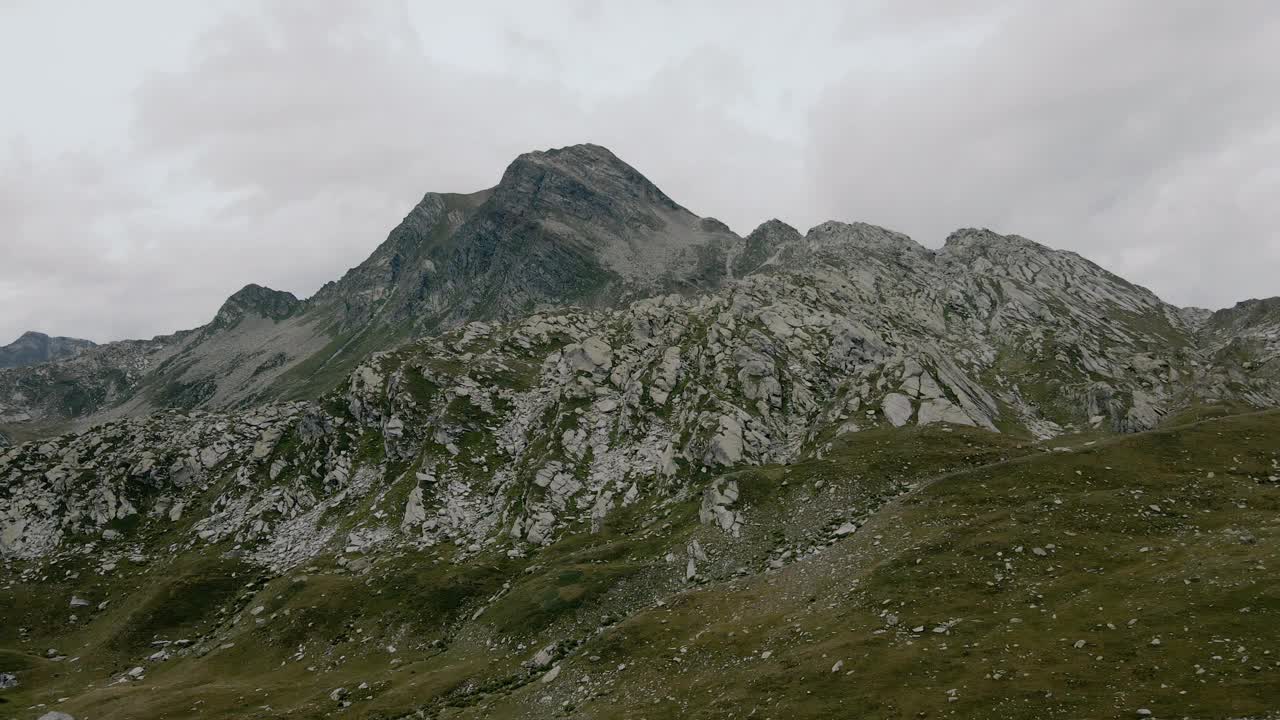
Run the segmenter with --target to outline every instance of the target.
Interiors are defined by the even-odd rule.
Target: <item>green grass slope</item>
[[[1155,718],[1280,718],[1280,412],[1230,415],[1208,408],[1138,436],[1059,438],[1052,447],[963,427],[854,433],[822,460],[736,471],[706,483],[737,482],[746,523],[739,539],[698,522],[701,486],[658,505],[632,507],[613,516],[599,533],[578,532],[524,559],[484,553],[454,564],[451,546],[373,556],[342,566],[321,563],[269,578],[228,551],[168,556],[161,537],[144,559],[103,575],[69,561],[39,568],[11,565],[0,593],[0,672],[17,672],[21,685],[0,692],[0,717],[33,718],[53,707],[81,718],[749,718],[1128,718],[1148,709]],[[852,520],[858,531],[838,537],[835,529]],[[122,679],[133,666],[145,669],[140,680]],[[687,559],[696,556],[696,575],[687,580]],[[73,594],[92,604],[69,608]],[[547,647],[541,667],[530,660]]]

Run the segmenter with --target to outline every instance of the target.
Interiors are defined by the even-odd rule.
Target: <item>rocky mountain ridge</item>
[[[1240,338],[1246,326],[1269,338],[1269,321],[1237,313],[1195,328],[1172,306],[1075,255],[983,230],[958,230],[937,253],[874,225],[825,223],[805,236],[765,229],[779,238],[754,273],[705,293],[641,299],[616,310],[540,312],[509,323],[478,323],[389,352],[375,353],[318,404],[271,405],[237,414],[169,414],[111,423],[73,437],[28,444],[7,454],[11,495],[0,506],[6,532],[0,551],[27,558],[54,549],[62,537],[98,531],[122,512],[162,513],[128,498],[142,486],[163,489],[148,501],[196,507],[193,490],[207,491],[213,469],[239,478],[212,506],[235,510],[215,537],[280,538],[304,563],[333,529],[314,524],[299,540],[282,531],[287,524],[327,509],[326,501],[397,483],[412,484],[396,514],[406,519],[374,535],[484,544],[506,537],[540,544],[566,521],[600,523],[611,509],[656,491],[660,496],[710,468],[795,462],[822,455],[835,438],[882,426],[962,425],[1045,439],[1066,433],[1149,431],[1167,415],[1200,403],[1230,401],[1265,407],[1280,404],[1269,364],[1220,363],[1223,351],[1200,351],[1198,337],[1227,325]],[[81,458],[115,448],[105,468]],[[271,461],[286,437],[293,456]]]

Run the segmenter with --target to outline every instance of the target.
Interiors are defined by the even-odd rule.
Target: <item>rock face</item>
[[[0,369],[21,367],[71,358],[88,349],[96,346],[92,341],[65,337],[51,337],[40,332],[28,331],[8,345],[0,347]]]

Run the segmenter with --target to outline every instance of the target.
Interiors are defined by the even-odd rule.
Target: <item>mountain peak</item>
[[[0,346],[0,368],[19,367],[70,358],[75,356],[85,349],[96,346],[92,341],[67,337],[54,337],[38,331],[26,331],[13,342],[5,346]]]
[[[848,223],[830,220],[810,229],[806,235],[806,239],[815,244],[835,244],[850,245],[873,251],[886,251],[892,254],[907,253],[932,257],[932,251],[924,247],[907,235],[882,227],[862,222]]]
[[[233,324],[245,316],[252,314],[274,320],[283,320],[292,314],[302,303],[292,293],[277,290],[251,283],[230,296],[223,304],[214,319],[213,324],[221,326]]]
[[[758,235],[794,238],[799,239],[801,235],[798,230],[789,224],[776,218],[772,218],[763,222],[754,229],[748,237]]]
[[[960,228],[948,235],[944,244],[944,252],[974,252],[985,253],[991,251],[997,252],[1017,249],[1028,251],[1053,253],[1061,252],[1017,234],[1003,235],[986,228]]]
[[[795,244],[803,240],[802,235],[793,227],[775,218],[763,222],[745,238],[743,250],[733,261],[734,274],[740,277],[751,273],[770,263],[784,247]]]
[[[495,197],[503,206],[528,212],[540,209],[558,209],[580,219],[594,219],[601,213],[625,216],[628,223],[651,224],[637,215],[648,215],[653,206],[673,211],[684,210],[642,174],[603,146],[590,144],[581,144],[560,148],[526,153],[519,156],[509,165],[495,191]]]
[[[525,163],[566,170],[577,168],[586,169],[597,167],[610,166],[635,171],[632,167],[607,148],[591,143],[578,144],[544,150],[536,150],[520,154],[511,164]]]

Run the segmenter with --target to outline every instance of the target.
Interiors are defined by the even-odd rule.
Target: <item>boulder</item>
[[[736,418],[727,415],[720,417],[718,430],[712,439],[709,451],[710,460],[716,464],[724,466],[734,465],[742,460],[744,447],[742,427]]]
[[[612,365],[612,349],[604,340],[598,337],[591,337],[581,343],[574,343],[565,347],[563,356],[566,363],[574,370],[587,373],[594,373],[598,370],[608,370]]]
[[[881,407],[882,411],[887,420],[896,427],[900,427],[908,423],[913,413],[912,401],[905,395],[898,393],[889,393],[882,398]]]

